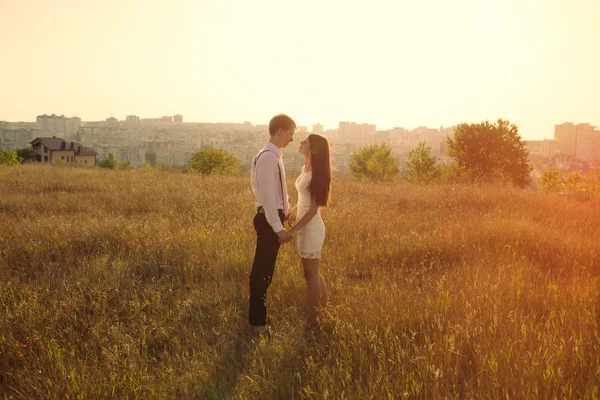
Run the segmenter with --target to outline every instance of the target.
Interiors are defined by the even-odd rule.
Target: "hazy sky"
[[[0,121],[34,121],[37,114],[54,113],[95,121],[134,114],[144,118],[181,113],[188,122],[239,122],[266,123],[274,113],[287,112],[302,126],[322,122],[326,129],[337,127],[339,121],[376,123],[378,128],[454,125],[458,123],[505,118],[518,125],[523,138],[553,137],[554,124],[566,121],[600,123],[600,0],[427,0],[355,1],[171,0],[167,1],[139,0],[0,0]]]

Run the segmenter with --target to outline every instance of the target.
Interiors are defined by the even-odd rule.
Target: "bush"
[[[555,169],[550,169],[545,171],[544,171],[541,177],[540,181],[541,187],[543,192],[549,193],[553,193],[558,192],[562,190],[564,185],[564,181],[562,175],[560,171]]]
[[[16,165],[20,164],[23,160],[17,154],[17,152],[11,151],[0,151],[0,165]]]
[[[130,162],[131,161],[125,160],[123,160],[119,165],[119,169],[124,170],[132,170],[133,168],[133,167]]]
[[[573,172],[568,175],[566,180],[564,182],[564,186],[567,192],[568,193],[574,195],[580,193],[584,188],[584,183],[582,182],[582,178],[579,172]]]
[[[367,146],[352,154],[350,165],[350,172],[352,176],[362,181],[368,181],[372,182],[379,181],[391,181],[396,177],[399,171],[397,164],[392,155],[390,146],[385,145],[375,145]]]
[[[16,150],[17,156],[23,160],[20,162],[30,161],[33,157],[33,148],[31,146],[24,148],[20,148]]]
[[[100,168],[113,169],[117,169],[119,164],[113,152],[108,152],[107,157],[100,162],[99,165]]]
[[[426,142],[420,142],[418,147],[409,152],[408,159],[406,165],[407,169],[404,175],[404,179],[408,182],[413,183],[430,183],[438,179],[440,175],[440,169],[436,162],[435,157],[430,155],[431,148],[426,146]]]
[[[217,148],[207,148],[194,153],[192,155],[188,163],[188,172],[194,173],[198,173],[206,175],[235,175],[239,173],[239,162],[234,153],[229,153]]]
[[[150,161],[149,160],[145,160],[145,163],[143,167],[141,167],[141,170],[146,171],[153,171],[155,170],[152,166]]]
[[[448,154],[456,160],[460,168],[467,172],[470,177],[477,181],[490,182],[501,180],[509,182],[520,187],[526,186],[529,182],[532,168],[528,160],[528,153],[524,146],[525,142],[521,141],[517,126],[501,119],[492,125],[487,121],[477,124],[460,124],[455,131],[454,138],[448,138]]]

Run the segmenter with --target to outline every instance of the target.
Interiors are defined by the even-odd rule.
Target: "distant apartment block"
[[[179,114],[178,114],[174,116],[173,117],[173,121],[176,123],[183,123],[183,116]]]
[[[334,174],[337,172],[346,172],[349,168],[350,163],[352,154],[344,149],[342,148],[336,149],[337,146],[332,146],[331,159],[331,166]]]
[[[145,157],[153,166],[166,165],[170,166],[173,165],[174,158],[178,158],[174,154],[177,150],[172,142],[164,140],[161,141],[157,140],[151,141],[145,141],[143,145],[145,152]]]
[[[338,139],[343,143],[368,143],[370,135],[376,132],[376,124],[357,124],[353,122],[339,122],[339,134]]]
[[[139,124],[140,122],[140,117],[135,115],[128,115],[130,116],[126,116],[126,118],[125,122],[131,124]]]
[[[559,154],[559,150],[557,145],[554,140],[543,139],[545,140],[530,140],[526,141],[525,147],[530,157],[540,156],[546,158],[551,157],[556,154]]]
[[[112,152],[118,162],[129,161],[132,166],[143,166],[145,163],[145,152],[143,144],[136,145],[99,145],[95,146],[97,153],[98,159],[102,160],[107,157],[109,152]]]
[[[561,155],[573,157],[579,160],[590,162],[600,160],[600,132],[596,127],[592,126],[588,123],[581,123],[576,125],[570,122],[555,125],[555,142]]]
[[[117,118],[113,117],[110,117],[106,119],[105,124],[104,126],[112,128],[118,128],[119,124],[119,122]]]
[[[579,123],[577,133],[576,158],[583,161],[590,162],[600,160],[600,132],[595,127],[588,124],[580,124]]]
[[[171,161],[173,166],[178,167],[187,167],[188,162],[195,151],[189,148],[184,148],[178,147],[180,148],[175,148],[171,155]]]
[[[324,130],[324,126],[321,124],[317,123],[312,125],[312,132],[318,134],[323,134]]]
[[[297,132],[300,133],[308,133],[308,128],[305,126],[298,126],[297,128]]]
[[[368,137],[368,141],[364,144],[371,145],[379,145],[384,144],[391,145],[391,140],[392,136],[389,131],[377,131],[367,136]]]
[[[559,149],[554,140],[544,139],[542,142],[540,154],[543,157],[551,157],[559,153]]]
[[[36,117],[36,128],[40,130],[44,134],[50,134],[62,138],[69,138],[76,135],[81,125],[81,119],[77,117],[69,118],[65,117],[64,115],[58,116],[54,114],[50,115],[45,114]]]
[[[61,138],[54,137],[50,138],[44,137],[34,139],[31,143],[33,150],[33,161],[44,163],[52,163],[60,159],[66,163],[70,163],[83,166],[95,166],[97,153],[92,149],[72,141],[68,142]]]
[[[301,154],[297,153],[287,153],[283,156],[283,160],[284,166],[287,172],[288,172],[288,176],[295,178],[295,174],[300,173],[301,169],[304,164],[304,158]]]
[[[560,154],[567,156],[575,156],[577,143],[577,127],[573,123],[570,122],[559,125],[555,125],[554,139],[559,149]]]
[[[0,128],[0,149],[7,150],[15,150],[21,147],[27,147],[33,138],[39,137],[41,132],[37,129],[17,128]]]

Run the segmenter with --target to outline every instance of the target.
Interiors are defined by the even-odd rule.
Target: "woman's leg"
[[[318,309],[322,295],[321,282],[322,277],[320,276],[319,269],[319,259],[301,259],[303,264],[304,274],[307,284],[308,306],[308,310],[307,319],[308,325],[316,325],[318,321],[317,320]]]

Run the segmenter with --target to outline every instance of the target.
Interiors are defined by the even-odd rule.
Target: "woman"
[[[304,157],[305,162],[300,175],[297,179],[295,185],[298,192],[298,204],[285,217],[293,227],[290,231],[293,235],[297,233],[297,246],[303,267],[308,289],[308,301],[309,305],[307,319],[308,325],[312,327],[316,326],[319,306],[323,308],[327,305],[328,299],[327,285],[319,271],[321,249],[325,235],[325,227],[320,215],[319,207],[326,206],[329,196],[331,181],[331,172],[328,139],[316,134],[311,134],[301,142],[299,151]]]

